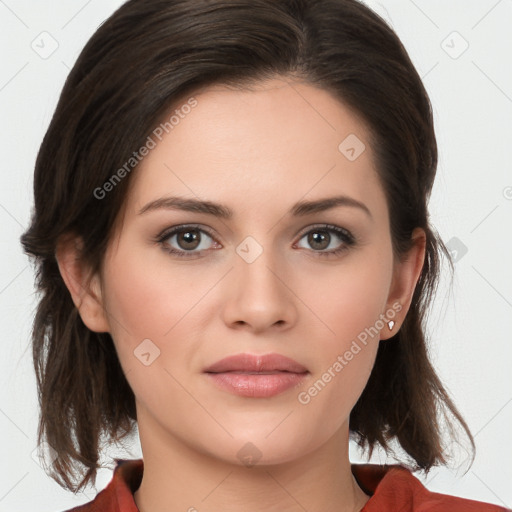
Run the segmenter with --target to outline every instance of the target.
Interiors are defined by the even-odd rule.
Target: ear
[[[55,254],[61,275],[71,295],[73,301],[85,325],[94,332],[109,332],[109,324],[103,302],[100,277],[96,274],[92,275],[90,269],[83,261],[82,256],[83,241],[79,236],[72,234],[66,234],[59,239]]]
[[[398,331],[409,309],[417,282],[421,273],[424,264],[426,244],[426,235],[424,229],[416,227],[413,231],[411,237],[413,241],[412,247],[400,261],[395,263],[392,282],[386,306],[386,311],[393,310],[398,312],[393,319],[395,323],[391,332],[387,324],[381,332],[380,340],[385,340],[395,335]]]

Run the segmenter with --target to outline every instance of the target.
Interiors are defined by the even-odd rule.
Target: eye
[[[330,256],[335,255],[347,250],[351,247],[355,245],[355,237],[346,229],[331,225],[321,225],[309,230],[304,234],[302,236],[300,240],[306,239],[306,243],[320,256]]]
[[[213,242],[220,246],[206,230],[195,226],[177,226],[165,232],[157,238],[157,242],[161,244],[167,252],[182,257],[198,256],[202,251],[210,249]]]
[[[156,238],[156,242],[160,244],[166,252],[179,257],[192,258],[200,257],[202,252],[212,249],[217,249],[222,247],[206,229],[193,225],[180,225],[167,230]],[[293,246],[303,249],[309,249],[299,244],[303,238],[316,255],[325,257],[338,255],[356,244],[356,239],[348,230],[334,225],[320,225],[310,229],[301,236],[299,242]]]

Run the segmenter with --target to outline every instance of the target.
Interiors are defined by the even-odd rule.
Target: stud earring
[[[395,324],[396,323],[392,320],[391,319],[388,323],[388,327],[390,331],[392,331]]]

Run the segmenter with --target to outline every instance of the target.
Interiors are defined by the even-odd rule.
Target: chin
[[[269,466],[289,463],[296,460],[319,447],[322,443],[322,434],[305,435],[303,430],[297,425],[297,429],[283,428],[279,426],[273,431],[265,424],[260,430],[253,428],[249,435],[246,430],[241,436],[236,436],[233,431],[234,439],[230,439],[228,443],[230,447],[229,452],[234,455],[234,462],[239,465],[248,467],[257,466]],[[233,455],[228,462],[233,462]]]

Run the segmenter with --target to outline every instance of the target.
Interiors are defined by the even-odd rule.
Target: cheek
[[[203,269],[191,270],[170,265],[163,251],[148,252],[141,250],[129,251],[120,247],[123,256],[110,261],[106,269],[108,280],[105,290],[105,301],[108,312],[112,318],[111,325],[117,332],[120,328],[115,323],[123,324],[120,333],[124,338],[128,335],[134,339],[144,338],[167,339],[179,327],[182,319],[186,322],[188,315],[218,279],[217,273]]]
[[[380,318],[380,314],[386,314],[385,307],[392,275],[392,264],[391,247],[388,252],[366,251],[355,254],[334,272],[330,269],[324,276],[318,274],[308,282],[304,282],[303,294],[307,292],[308,305],[322,321],[318,326],[325,334],[317,336],[317,340],[310,352],[312,361],[316,361],[313,374],[308,385],[301,389],[302,394],[298,398],[299,403],[314,416],[323,418],[325,432],[331,432],[340,426],[346,419],[366,385],[372,369],[380,341],[380,331],[385,325]]]
[[[142,391],[149,387],[156,389],[162,379],[167,386],[169,377],[164,371],[169,368],[177,378],[185,373],[199,347],[201,330],[205,320],[204,315],[205,297],[225,272],[197,266],[194,271],[177,268],[176,264],[171,266],[164,253],[159,251],[127,250],[129,244],[121,245],[115,258],[106,260],[105,269],[104,301],[108,316],[111,333],[122,367],[133,389]],[[147,367],[144,362],[152,362]]]
[[[385,308],[392,276],[392,262],[391,249],[387,251],[361,251],[352,253],[337,267],[323,267],[307,274],[311,277],[296,281],[302,283],[301,289],[296,293],[306,298],[305,302],[316,318],[314,320],[324,332],[324,338],[331,340],[327,345],[331,350],[343,350],[346,344],[375,325],[381,313],[385,313]],[[382,327],[382,322],[378,322],[378,327]]]
[[[142,251],[128,251],[120,246],[120,251],[115,259],[108,260],[105,265],[105,275],[108,276],[104,288],[104,302],[108,314],[111,333],[120,363],[131,388],[140,402],[146,404],[152,410],[166,410],[169,395],[173,393],[179,397],[181,390],[167,370],[170,369],[179,381],[184,380],[169,366],[169,361],[175,361],[178,368],[186,368],[189,357],[195,348],[187,314],[202,295],[187,280],[184,273],[174,272],[171,280],[169,269],[165,267],[165,257],[158,261],[149,261]]]

